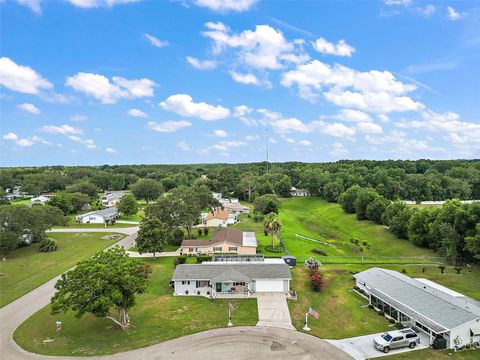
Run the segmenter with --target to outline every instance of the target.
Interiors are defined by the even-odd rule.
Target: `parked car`
[[[375,348],[387,354],[391,349],[395,349],[405,347],[415,348],[417,344],[420,344],[420,338],[414,330],[410,328],[404,328],[406,329],[397,330],[385,333],[374,338],[373,343]]]

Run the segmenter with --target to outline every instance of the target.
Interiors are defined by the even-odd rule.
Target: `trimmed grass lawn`
[[[14,339],[20,346],[28,351],[51,355],[97,355],[110,354],[147,346],[178,337],[210,329],[223,327],[227,325],[228,304],[229,300],[222,300],[218,299],[213,301],[203,297],[192,297],[172,296],[169,284],[173,271],[173,258],[162,258],[148,261],[152,266],[153,271],[150,278],[148,292],[137,297],[137,303],[130,311],[131,324],[129,329],[125,331],[114,328],[112,321],[102,318],[96,318],[91,315],[86,315],[79,319],[75,318],[72,313],[50,315],[50,305],[39,311],[23,323],[14,333]],[[234,305],[235,309],[232,314],[232,321],[235,326],[255,325],[258,320],[256,299],[233,299],[229,301]],[[55,324],[57,320],[62,321],[62,331],[59,336],[55,336]],[[55,338],[53,342],[43,344],[42,339]]]
[[[305,314],[310,306],[319,313],[319,320],[309,315],[309,326],[312,330],[308,333],[326,339],[339,339],[390,330],[388,321],[367,307],[368,301],[352,291],[354,284],[352,277],[348,270],[336,268],[322,268],[320,272],[324,273],[325,287],[321,292],[313,292],[310,286],[307,269],[302,266],[292,269],[293,282],[292,287],[297,293],[298,298],[295,302],[290,299],[288,303],[293,325],[297,330],[302,331],[305,319]]]
[[[86,224],[73,222],[69,222],[66,226],[53,227],[53,229],[78,228],[99,228],[104,229],[105,227],[104,223],[98,224]],[[139,225],[135,224],[115,223],[114,225],[107,225],[106,229],[109,230],[109,229],[122,228],[135,227]]]
[[[359,262],[361,256],[377,258],[382,262],[381,257],[414,257],[418,258],[435,257],[434,253],[430,250],[418,247],[406,240],[400,239],[387,230],[384,226],[377,225],[369,221],[357,221],[355,214],[346,214],[338,204],[327,202],[318,198],[290,198],[282,200],[282,206],[279,214],[283,226],[281,232],[283,238],[290,253],[296,256],[301,261],[311,256],[317,257],[324,262],[339,262],[338,257],[352,256],[351,262]],[[366,249],[362,252],[358,250],[356,246],[350,242],[351,237],[370,243],[370,249]],[[295,233],[331,244],[332,247],[297,237]],[[311,252],[315,247],[327,252],[328,257],[316,256]],[[383,262],[408,262],[413,260],[403,259],[383,259]],[[346,261],[343,257],[341,261]]]
[[[119,241],[124,235],[120,238],[115,240],[105,240],[101,238],[112,233],[85,233],[81,235],[73,233],[49,233],[48,236],[56,240],[58,245],[58,251],[47,253],[38,252],[39,244],[33,244],[29,246],[18,249],[10,253],[7,260],[1,263],[0,280],[0,308],[25,294],[72,267],[79,261],[88,257],[114,243]]]
[[[142,218],[144,215],[144,211],[145,210],[141,209],[136,214],[129,216],[121,215],[119,218],[119,220],[130,221],[135,221],[140,222]]]
[[[445,360],[449,359],[458,360],[476,360],[480,359],[480,349],[470,350],[461,351],[456,353],[454,351],[450,350],[439,351],[431,349],[424,349],[411,352],[408,352],[392,355],[375,358],[381,360]]]

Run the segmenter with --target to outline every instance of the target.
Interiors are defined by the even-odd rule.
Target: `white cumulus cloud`
[[[188,56],[187,55],[186,59],[189,64],[198,69],[203,70],[210,70],[215,69],[218,65],[217,61],[211,60],[200,60],[194,57]]]
[[[330,42],[323,38],[319,38],[314,42],[312,44],[315,50],[320,53],[324,54],[340,56],[349,57],[356,51],[354,47],[346,43],[345,39],[342,39],[336,44]]]
[[[18,104],[17,107],[18,108],[24,111],[32,114],[37,115],[41,114],[41,110],[34,105],[35,104],[28,103],[24,103],[22,104]]]
[[[59,134],[67,135],[68,134],[81,134],[84,132],[80,129],[67,124],[64,124],[59,126],[53,125],[45,125],[39,129],[40,131],[48,133]]]
[[[178,131],[184,128],[188,127],[192,125],[191,122],[182,120],[183,121],[176,121],[154,122],[149,122],[147,126],[150,129],[154,131],[161,132],[169,133]]]
[[[145,33],[144,36],[154,47],[160,48],[164,47],[168,45],[168,42],[160,39],[154,36],[147,33]]]
[[[198,6],[208,8],[215,11],[222,12],[230,12],[228,11],[237,12],[241,12],[249,10],[258,0],[194,0],[194,4]]]
[[[147,118],[148,116],[149,115],[139,109],[133,108],[128,111],[128,115],[132,116],[133,117],[142,117]]]
[[[0,60],[0,85],[1,85],[13,91],[29,94],[38,94],[43,89],[50,89],[54,86],[49,81],[45,79],[33,69],[27,66],[19,65],[7,57],[2,57]]]
[[[230,116],[230,110],[219,105],[215,106],[204,102],[194,102],[192,97],[187,94],[176,94],[170,96],[159,104],[165,110],[176,113],[183,116],[194,117],[198,117],[207,121],[211,121],[223,119]]]
[[[223,138],[223,137],[227,137],[228,135],[229,134],[225,131],[220,129],[216,130],[213,131],[215,132],[213,132],[215,136]]]
[[[158,86],[154,81],[145,78],[141,79],[128,80],[122,77],[113,77],[111,81],[103,75],[91,73],[80,72],[75,75],[67,78],[66,85],[71,87],[75,90],[97,99],[106,104],[115,104],[119,99],[124,98],[131,99],[145,97],[152,97],[154,94],[154,87]]]

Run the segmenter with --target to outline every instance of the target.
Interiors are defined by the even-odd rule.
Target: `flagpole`
[[[228,318],[229,320],[227,325],[228,327],[232,327],[233,325],[232,321],[231,320],[231,311],[230,304],[229,302],[228,309]]]
[[[305,326],[303,328],[304,331],[309,331],[312,329],[308,327],[308,313],[309,312],[305,313]]]

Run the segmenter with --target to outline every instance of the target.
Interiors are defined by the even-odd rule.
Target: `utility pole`
[[[268,126],[266,129],[266,162],[266,171],[268,174],[269,168],[269,139]]]

